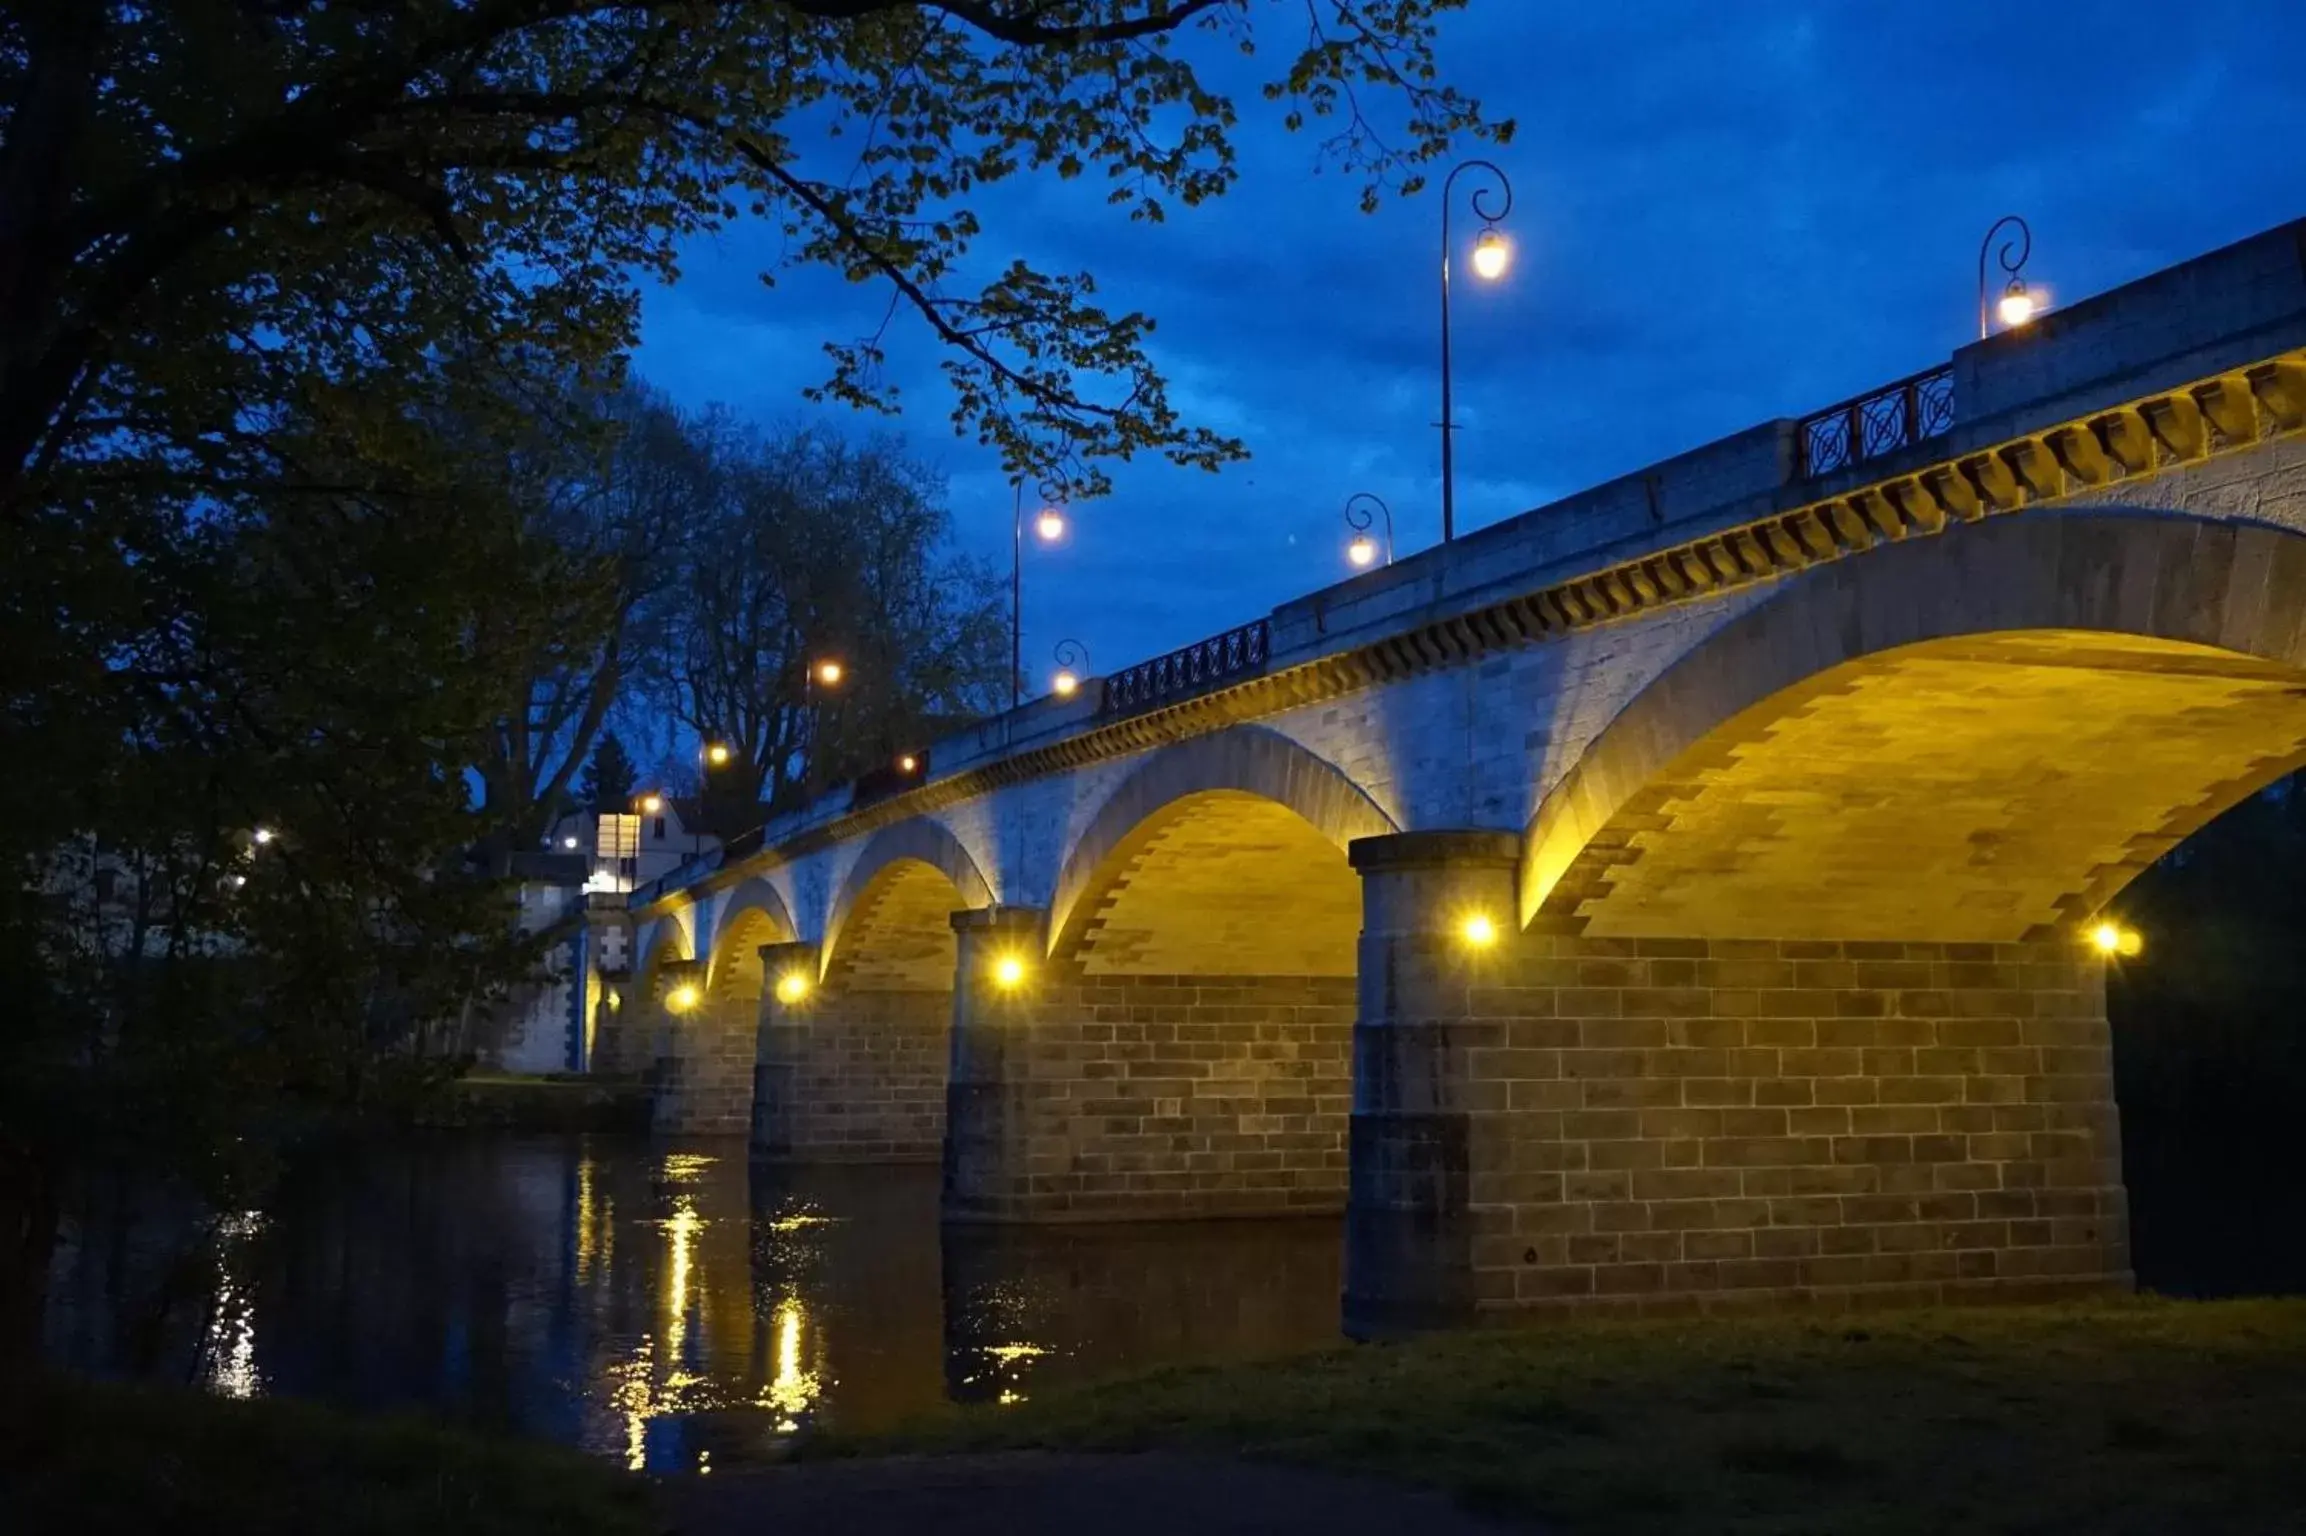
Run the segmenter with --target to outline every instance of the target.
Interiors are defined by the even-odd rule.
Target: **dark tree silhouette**
[[[585,770],[580,788],[582,803],[596,813],[623,810],[630,798],[638,779],[638,768],[613,730],[602,735]]]

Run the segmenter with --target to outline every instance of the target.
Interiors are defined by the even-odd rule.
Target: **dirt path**
[[[665,1504],[681,1536],[781,1536],[794,1532],[822,1532],[832,1536],[1144,1536],[1175,1531],[1210,1536],[1302,1530],[1331,1536],[1496,1536],[1529,1528],[1490,1523],[1458,1512],[1440,1495],[1314,1471],[1164,1453],[1094,1456],[1029,1452],[976,1456],[842,1461],[679,1479],[665,1484]]]

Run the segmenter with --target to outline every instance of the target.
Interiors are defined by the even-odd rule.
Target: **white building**
[[[588,954],[587,945],[623,943],[621,926],[590,934],[581,916],[588,906],[620,905],[628,893],[719,849],[719,839],[688,826],[699,810],[694,800],[646,795],[637,798],[631,811],[619,813],[573,812],[553,824],[543,849],[515,859],[521,932],[566,929],[546,958],[544,976],[515,994],[476,1041],[484,1068],[522,1074],[585,1071],[590,1065],[592,1024],[598,999],[585,996],[573,978],[623,970],[629,960],[622,954]]]

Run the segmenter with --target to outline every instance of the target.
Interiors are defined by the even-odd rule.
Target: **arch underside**
[[[2102,631],[2029,629],[1922,642],[1847,661],[1733,716],[1651,775],[1583,842],[1575,814],[1541,827],[1531,855],[1543,892],[1539,908],[1593,936],[2006,942],[2044,935],[2096,912],[2134,876],[2222,810],[2306,762],[2306,672],[2203,644]]]
[[[776,915],[758,906],[749,906],[730,914],[716,940],[710,970],[710,989],[717,995],[758,999],[765,984],[764,968],[759,952],[763,946],[791,940],[791,929]]]
[[[690,925],[694,918],[677,915],[668,915],[657,920],[653,932],[637,957],[634,973],[639,979],[639,992],[649,996],[660,985],[665,967],[686,963],[694,958],[694,943]]]
[[[1057,947],[1060,958],[1077,958],[1085,975],[1258,975],[1352,977],[1361,911],[1360,885],[1336,843],[1300,815],[1268,798],[1240,790],[1213,790],[1185,796],[1150,814],[1115,847],[1090,880]]]
[[[920,859],[893,860],[876,873],[850,906],[826,965],[826,979],[866,991],[947,991],[952,987],[957,963],[957,939],[951,925],[952,913],[971,905],[955,882],[941,869]]]

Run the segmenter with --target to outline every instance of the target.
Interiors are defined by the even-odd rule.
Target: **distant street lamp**
[[[1012,606],[1012,710],[1021,706],[1023,679],[1021,656],[1022,588],[1022,554],[1025,523],[1022,479],[1014,480]],[[1066,517],[1056,503],[1059,499],[1050,482],[1044,480],[1038,487],[1042,505],[1033,521],[1035,535],[1043,544],[1054,544],[1063,538],[1068,530]]]
[[[726,766],[730,762],[732,754],[729,745],[719,742],[715,742],[706,746],[704,753],[707,764],[714,767]]]
[[[1471,169],[1493,176],[1496,187],[1477,187],[1471,195],[1470,206],[1485,223],[1471,256],[1475,274],[1488,282],[1501,278],[1510,263],[1510,247],[1496,226],[1511,212],[1513,197],[1510,181],[1495,163],[1479,159],[1462,162],[1449,173],[1442,192],[1442,246],[1440,276],[1441,339],[1442,541],[1449,542],[1454,538],[1454,491],[1450,291],[1452,242],[1450,230],[1454,188],[1459,176]],[[1492,213],[1490,199],[1493,193],[1501,199]]]
[[[1378,515],[1382,515],[1384,534],[1382,549],[1384,563],[1389,566],[1394,561],[1394,531],[1389,506],[1373,493],[1361,492],[1351,496],[1345,504],[1344,518],[1355,534],[1347,546],[1347,557],[1354,566],[1367,568],[1377,561],[1381,549],[1371,530]]]
[[[1059,699],[1069,699],[1076,693],[1089,670],[1089,655],[1086,647],[1076,640],[1067,639],[1059,642],[1053,656],[1060,666],[1052,681],[1053,692]]]
[[[820,658],[811,662],[804,674],[804,712],[807,722],[808,738],[802,786],[804,804],[814,798],[820,755],[818,748],[819,736],[817,689],[838,687],[846,677],[845,664],[834,658]]]
[[[1991,317],[1997,312],[2005,328],[2014,329],[2029,323],[2040,309],[2037,299],[2020,274],[2031,253],[2031,228],[2023,218],[2015,214],[2002,217],[1990,227],[1980,247],[1978,262],[1978,323],[1980,340],[1987,339],[1992,332]],[[2002,270],[2009,279],[1994,309],[1988,310],[1987,260],[1996,236],[2006,227],[2014,226],[2018,237],[2002,245],[1996,258]]]
[[[643,813],[652,816],[658,814],[663,810],[664,802],[663,798],[660,794],[652,792],[643,796],[640,801],[640,806]]]

